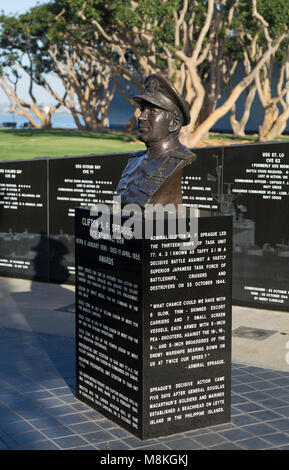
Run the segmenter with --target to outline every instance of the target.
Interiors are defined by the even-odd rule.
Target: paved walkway
[[[289,449],[289,366],[286,361],[287,343],[289,339],[289,314],[233,307],[233,330],[240,326],[267,328],[275,332],[265,340],[233,338],[232,395],[232,418],[230,423],[143,442],[76,399],[74,395],[75,381],[74,314],[69,307],[75,300],[72,286],[50,285],[20,280],[0,278],[0,345],[0,449],[46,450],[53,449],[106,449],[110,450],[135,449],[176,450],[199,449]]]

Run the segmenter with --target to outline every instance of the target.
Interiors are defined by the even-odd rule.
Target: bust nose
[[[140,114],[138,119],[139,121],[143,121],[147,120],[147,108],[146,108],[142,110]]]

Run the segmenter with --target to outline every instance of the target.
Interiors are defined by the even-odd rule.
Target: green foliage
[[[0,21],[1,26],[0,47],[3,51],[1,55],[0,61],[2,68],[9,67],[13,69],[14,75],[17,75],[17,68],[13,68],[15,64],[21,63],[24,69],[29,73],[33,72],[35,81],[39,82],[41,74],[50,72],[53,68],[52,63],[47,53],[47,39],[45,35],[45,29],[41,27],[41,17],[37,15],[36,12],[21,15],[18,17],[1,16]],[[30,63],[22,60],[25,54],[30,58]]]
[[[93,42],[93,38],[92,31],[82,22],[77,14],[78,9],[83,3],[83,1],[77,0],[55,0],[52,2],[31,8],[28,13],[13,17],[2,15],[0,18],[0,47],[3,51],[1,55],[0,62],[2,67],[12,67],[14,64],[22,62],[23,54],[28,54],[31,60],[30,67],[26,66],[27,70],[33,71],[35,81],[41,84],[41,76],[52,71],[56,72],[55,66],[47,50],[51,44],[56,43],[60,50],[66,46],[71,46],[82,40]],[[103,21],[101,17],[101,12],[104,12],[100,1],[94,1],[95,8],[93,12],[94,18]]]
[[[289,4],[288,0],[257,0],[257,7],[259,12],[269,24],[269,30],[272,37],[274,37],[280,34],[286,30],[289,26]]]
[[[288,0],[258,0],[258,8],[260,13],[262,14],[269,25],[269,31],[272,38],[273,38],[287,30],[288,32],[289,24],[289,4]],[[278,50],[276,54],[276,60],[281,64],[283,64],[286,58],[287,48],[289,43],[288,36],[282,43]]]

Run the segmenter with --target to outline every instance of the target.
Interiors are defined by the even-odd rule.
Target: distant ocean
[[[72,117],[68,115],[54,115],[56,116],[52,116],[52,122],[53,128],[63,128],[73,129],[77,128]],[[8,114],[6,115],[0,115],[0,127],[3,127],[3,122],[16,123],[16,128],[18,129],[23,127],[24,123],[29,123],[28,119],[22,116],[19,116],[15,114]]]
[[[109,115],[109,127],[113,129],[123,129],[126,124],[133,114],[133,108],[129,106],[120,106],[118,107],[114,106]],[[57,114],[52,115],[52,128],[72,129],[76,129],[77,127],[74,121],[73,117],[68,114],[59,114],[55,113]],[[23,128],[24,123],[29,123],[28,119],[25,117],[16,115],[16,114],[9,113],[7,114],[0,115],[0,127],[3,127],[3,122],[9,122],[16,123],[16,128],[19,129]]]

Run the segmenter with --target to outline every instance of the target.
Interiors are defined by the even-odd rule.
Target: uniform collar
[[[173,158],[175,152],[178,151],[178,152],[183,150],[184,148],[180,142],[178,141],[174,146],[169,148],[168,150],[164,151],[158,155],[154,155],[150,156],[148,154],[148,150],[146,150],[145,155],[145,159],[148,160],[156,160],[161,159],[165,157],[170,156],[171,153]]]

